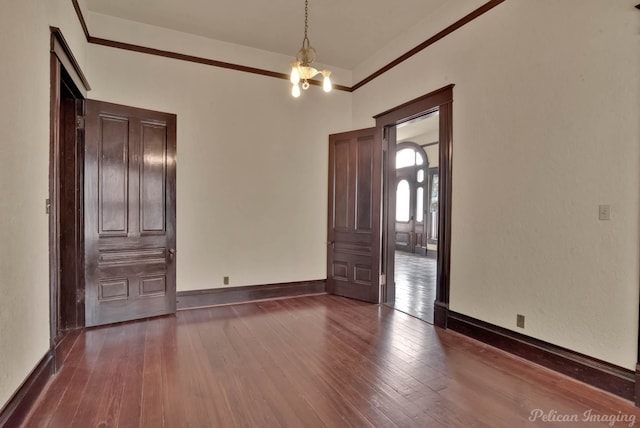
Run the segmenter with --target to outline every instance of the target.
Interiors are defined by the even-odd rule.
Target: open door
[[[175,230],[176,212],[176,115],[157,112],[91,100],[87,100],[85,167],[85,270],[86,292],[85,306],[86,326],[91,326],[174,313],[176,308]]]
[[[327,292],[374,303],[380,302],[381,211],[382,191],[382,139],[378,127],[330,135],[329,142],[328,238],[327,269]]]

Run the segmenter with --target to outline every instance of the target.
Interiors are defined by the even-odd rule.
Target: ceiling
[[[214,39],[294,56],[301,44],[304,32],[304,0],[87,0],[89,11],[203,36]],[[451,1],[441,0],[348,0],[309,0],[309,39],[318,52],[318,63],[350,70],[408,29],[429,17],[445,12],[446,8],[453,7]],[[452,22],[448,22],[434,29],[434,33],[441,30]]]
[[[425,115],[403,124],[397,126],[396,142],[399,142],[411,140],[413,138],[423,135],[436,135],[436,141],[439,127],[439,116],[438,111],[434,113]]]

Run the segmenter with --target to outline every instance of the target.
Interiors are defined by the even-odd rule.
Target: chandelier
[[[297,98],[301,95],[300,86],[304,90],[308,89],[310,85],[308,80],[319,74],[323,75],[323,88],[325,92],[330,92],[332,88],[330,79],[331,71],[325,70],[319,71],[311,65],[316,58],[316,50],[311,46],[307,35],[308,31],[308,0],[305,0],[305,21],[304,36],[301,49],[297,53],[295,59],[291,64],[291,69],[290,80],[293,86],[291,93],[293,97]],[[299,84],[302,79],[302,85]]]

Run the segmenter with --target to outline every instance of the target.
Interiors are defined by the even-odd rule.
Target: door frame
[[[446,329],[450,292],[451,228],[452,180],[452,109],[454,83],[446,86],[374,116],[379,135],[384,135],[383,148],[384,152],[383,161],[383,261],[382,265],[386,280],[382,286],[383,302],[392,302],[395,298],[394,265],[395,241],[395,157],[396,125],[412,120],[435,110],[439,110],[439,181],[438,234],[436,297],[434,304],[434,325]]]
[[[63,325],[67,325],[67,319],[61,319],[61,298],[68,298],[69,294],[62,283],[60,274],[62,266],[61,235],[67,226],[68,219],[61,215],[61,193],[62,179],[60,165],[62,154],[63,143],[60,132],[64,118],[61,106],[63,85],[73,95],[74,99],[83,101],[91,88],[63,35],[59,28],[50,26],[50,145],[49,168],[49,196],[46,202],[46,210],[49,217],[49,292],[50,346],[53,350],[62,338]],[[75,122],[76,144],[83,145],[83,134],[77,131],[82,129],[82,120]],[[76,314],[83,313],[84,302],[79,300],[77,291],[70,294],[75,298]],[[73,327],[84,327],[84,317],[72,320]],[[83,236],[82,216],[78,216],[80,224],[70,225],[80,230]],[[83,262],[79,260],[78,267],[79,271],[74,273],[81,278],[83,274],[82,266]],[[82,188],[78,188],[77,198],[82,201]],[[83,251],[79,251],[82,258]]]

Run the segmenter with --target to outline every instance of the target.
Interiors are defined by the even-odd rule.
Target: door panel
[[[381,229],[380,231],[382,150],[380,137],[376,132],[376,127],[347,133],[331,135],[329,139],[329,203],[327,289],[331,293],[375,303],[379,302],[379,294]]]
[[[98,192],[100,200],[98,205],[99,223],[99,237],[114,236],[126,237],[128,233],[128,224],[127,217],[129,209],[128,201],[129,153],[129,123],[128,118],[122,118],[106,117],[101,115],[99,125],[100,133],[98,141],[97,165],[99,173]]]
[[[86,296],[85,301],[86,325],[90,326],[136,319],[175,312],[175,178],[176,116],[169,114],[89,100],[87,104],[85,170],[85,263]]]

